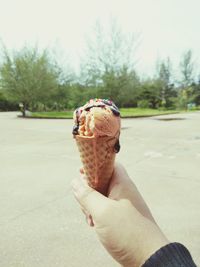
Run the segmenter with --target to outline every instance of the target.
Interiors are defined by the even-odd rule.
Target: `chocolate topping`
[[[119,110],[117,106],[112,102],[112,105],[115,109]]]
[[[110,107],[111,110],[115,116],[120,116],[120,112],[118,108],[114,103],[115,102],[110,101],[112,100],[103,99],[102,102],[106,104],[106,105]]]
[[[110,106],[114,104],[112,101],[106,99],[102,99],[102,102],[105,104]]]
[[[91,104],[89,103],[84,109],[85,111],[89,111],[91,108],[96,107],[103,107],[108,106],[115,116],[120,116],[120,112],[118,108],[111,100],[104,99],[100,99],[98,100],[99,102],[100,103],[96,102],[97,104],[95,105],[91,103]]]
[[[114,146],[114,149],[117,154],[120,150],[120,146],[119,139],[118,139]]]
[[[103,107],[106,105],[102,104],[94,105],[91,104],[89,105],[83,110],[88,111],[92,108],[95,107]]]
[[[115,106],[110,106],[111,111],[112,111],[115,116],[120,116],[120,110],[119,112],[118,108],[113,107]]]
[[[73,132],[72,130],[73,135],[78,135],[79,125],[78,124],[73,126]]]

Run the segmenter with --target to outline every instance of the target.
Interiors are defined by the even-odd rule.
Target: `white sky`
[[[23,46],[24,44],[33,45],[37,42],[42,47],[57,47],[61,57],[64,59],[66,54],[70,57],[72,65],[77,68],[79,61],[79,55],[81,55],[85,44],[85,36],[90,33],[98,18],[103,25],[108,25],[110,17],[116,17],[124,32],[140,32],[141,36],[141,43],[136,53],[138,60],[137,68],[141,74],[152,74],[155,68],[155,63],[158,58],[165,58],[169,55],[176,67],[183,52],[188,49],[192,49],[195,58],[200,60],[200,36],[199,32],[200,22],[200,0],[70,0],[0,0],[0,37],[8,48],[13,48],[17,49]]]

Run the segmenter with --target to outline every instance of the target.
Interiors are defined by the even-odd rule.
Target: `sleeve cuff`
[[[142,266],[143,267],[197,267],[194,262],[187,248],[181,244],[174,242],[176,243],[171,243],[161,248],[152,255]]]

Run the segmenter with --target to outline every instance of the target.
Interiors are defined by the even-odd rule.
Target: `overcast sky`
[[[79,61],[79,57],[82,53],[85,42],[85,36],[91,32],[98,18],[104,26],[109,24],[110,17],[116,17],[124,32],[140,32],[140,45],[137,51],[137,57],[139,60],[137,67],[141,74],[152,74],[155,67],[155,63],[158,58],[166,58],[168,55],[177,66],[183,52],[188,49],[192,49],[197,62],[200,57],[200,14],[200,0],[71,0],[0,0],[0,37],[8,48],[13,48],[17,49],[21,47],[26,43],[32,45],[37,42],[41,47],[57,47],[61,54],[68,55],[72,61],[72,65],[77,68]]]

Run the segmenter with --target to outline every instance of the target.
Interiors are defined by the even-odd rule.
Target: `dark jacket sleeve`
[[[143,267],[197,267],[194,262],[190,254],[190,253],[186,247],[179,243],[171,243],[163,247],[153,254],[142,266]]]

